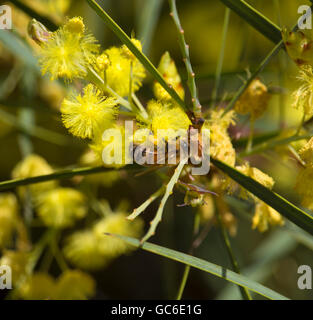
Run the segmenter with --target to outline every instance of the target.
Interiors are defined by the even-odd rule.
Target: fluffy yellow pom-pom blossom
[[[102,173],[99,173],[95,175],[88,175],[84,177],[84,180],[90,183],[102,185],[104,187],[108,188],[112,187],[115,183],[121,179],[121,174],[119,170],[113,170],[111,171],[106,172]],[[100,160],[92,149],[87,149],[80,158],[79,160],[79,164],[83,166],[87,166],[94,167],[102,165],[102,161],[100,161]]]
[[[1,194],[0,197],[0,249],[11,243],[13,233],[16,227],[17,217],[18,206],[16,197],[10,193],[5,194]]]
[[[93,278],[89,275],[79,270],[67,270],[61,274],[57,280],[55,291],[54,298],[60,300],[85,300],[95,295],[95,282]]]
[[[105,166],[110,167],[119,168],[129,163],[130,157],[131,155],[129,151],[125,152],[125,146],[129,141],[132,137],[125,137],[125,127],[117,124],[106,130],[101,134],[96,135],[90,147],[94,151],[96,156],[98,160],[102,162]]]
[[[313,137],[299,150],[299,155],[304,162],[305,166],[300,171],[298,175],[295,187],[296,192],[301,196],[302,205],[306,207],[311,210],[313,209],[313,186],[312,182],[313,176]]]
[[[68,261],[73,265],[81,269],[88,270],[96,270],[101,268],[105,266],[109,262],[106,257],[101,254],[98,247],[98,240],[95,236],[92,230],[82,230],[74,233],[67,238],[65,246],[63,250],[65,256]]]
[[[136,92],[141,86],[142,82],[146,75],[145,70],[141,63],[136,59],[131,58],[125,53],[125,49],[122,47],[113,47],[104,51],[104,53],[108,58],[111,64],[107,65],[106,63],[105,79],[108,86],[116,92],[119,96],[124,97],[129,95],[130,91],[130,83],[131,83],[132,92]],[[130,78],[132,74],[132,82],[130,82]]]
[[[105,97],[94,85],[90,84],[83,89],[83,95],[78,95],[72,94],[70,98],[64,100],[61,107],[62,119],[64,125],[74,136],[92,139],[97,132],[102,133],[103,130],[111,126],[117,112],[117,102],[115,98],[111,97]]]
[[[95,280],[87,274],[78,270],[67,270],[59,276],[59,278],[55,280],[53,277],[46,273],[40,272],[35,273],[28,277],[28,278],[17,290],[18,297],[28,300],[85,300],[91,297],[95,294]]]
[[[250,114],[252,120],[258,118],[263,115],[267,108],[269,103],[270,95],[266,86],[258,79],[254,79],[242,95],[238,100],[235,105],[235,111],[240,114]]]
[[[129,252],[135,248],[125,243],[125,241],[109,236],[103,235],[106,233],[118,234],[136,238],[140,236],[142,232],[143,226],[143,222],[140,218],[133,221],[126,220],[127,214],[120,212],[108,214],[108,216],[101,220],[93,227],[93,231],[95,235],[98,240],[98,244],[99,250],[101,254],[108,258],[114,258],[125,253]]]
[[[30,256],[31,255],[27,252],[8,250],[4,250],[3,254],[0,260],[0,266],[2,265],[6,265],[10,267],[12,271],[12,276],[13,284],[15,285],[25,277],[27,273],[27,264],[29,260]]]
[[[35,154],[31,154],[23,159],[23,160],[16,165],[12,172],[12,178],[16,179],[21,178],[27,178],[32,177],[49,174],[53,173],[53,170],[46,160],[39,156]],[[57,184],[55,181],[50,181],[48,182],[44,182],[36,184],[33,184],[27,187],[22,187],[18,188],[20,193],[23,197],[27,188],[30,190],[32,195],[35,196],[49,190],[53,189]]]
[[[301,83],[301,85],[297,90],[293,92],[293,96],[294,100],[293,106],[296,108],[302,109],[306,118],[312,117],[313,113],[313,71],[312,66],[308,65],[304,65],[306,66],[302,66],[299,74],[298,79]]]
[[[135,55],[129,50],[129,48],[125,45],[122,46],[122,51],[125,56],[130,59],[134,61],[136,60],[136,59]],[[131,41],[136,47],[139,51],[142,51],[142,45],[140,41],[140,40],[133,38],[132,37]]]
[[[281,226],[285,223],[282,217],[276,210],[272,208],[262,201],[258,200],[256,204],[255,211],[252,221],[252,228],[255,229],[257,228],[260,232],[264,232],[268,230],[270,225],[271,226]]]
[[[227,113],[224,117],[221,117],[223,110],[218,111],[211,111],[209,120],[206,120],[201,128],[210,130],[210,155],[215,158],[226,163],[231,166],[234,166],[236,161],[236,153],[227,130],[230,125],[234,123],[234,113],[232,112]]]
[[[96,39],[90,34],[86,33],[84,24],[82,18],[76,17],[71,19],[63,26],[56,31],[50,34],[49,38],[41,43],[41,49],[39,61],[43,74],[49,73],[51,80],[61,77],[64,77],[68,79],[79,78],[83,77],[87,74],[88,66],[95,63],[97,55],[99,51],[99,46],[96,42]]]
[[[161,138],[168,140],[168,138],[172,138],[170,130],[172,130],[174,135],[176,131],[183,130],[186,132],[191,124],[190,120],[186,113],[177,105],[173,104],[169,102],[164,102],[152,100],[147,104],[147,109],[149,116],[144,126],[149,128],[157,138],[157,134]],[[163,130],[165,131],[158,131]]]
[[[158,68],[158,70],[161,74],[166,82],[173,88],[182,99],[184,99],[185,93],[182,84],[181,78],[177,70],[174,60],[170,56],[169,52],[165,52],[161,58]],[[154,83],[154,93],[156,98],[160,100],[170,100],[172,99],[168,92],[158,83]]]
[[[46,225],[51,227],[62,228],[68,227],[73,225],[75,221],[84,217],[87,213],[87,209],[84,195],[80,192],[70,188],[58,188],[47,192],[38,199],[38,214],[44,223]]]
[[[76,232],[67,238],[65,246],[63,250],[66,258],[74,265],[85,270],[96,270],[102,268],[120,255],[130,252],[133,248],[125,243],[124,241],[105,235],[105,233],[112,233],[135,237],[141,237],[143,226],[143,222],[140,218],[133,221],[126,220],[127,215],[126,213],[117,211],[116,213],[110,212],[106,217],[95,223],[95,225],[90,229],[82,231]]]
[[[245,188],[240,187],[240,198],[246,199],[249,197],[253,199],[256,203],[255,212],[252,221],[252,228],[257,229],[261,232],[267,231],[270,225],[274,226],[279,225],[283,225],[284,222],[282,216],[275,210],[249,192]],[[236,169],[245,175],[249,177],[258,182],[268,189],[272,189],[274,182],[273,178],[263,172],[257,168],[251,166],[247,163],[240,166],[236,166]],[[232,193],[238,188],[238,184],[229,178],[224,181],[224,186],[228,191]]]
[[[261,184],[265,187],[271,190],[273,186],[275,182],[274,182],[273,178],[263,172],[257,168],[253,167],[252,167],[247,163],[244,164],[240,166],[235,167],[238,171],[247,176],[255,180]],[[232,193],[237,189],[238,185],[238,184],[231,179],[227,178],[224,185],[229,192]],[[245,189],[241,187],[240,188],[240,197],[246,200],[249,196],[250,197],[254,199],[258,199],[256,197]]]

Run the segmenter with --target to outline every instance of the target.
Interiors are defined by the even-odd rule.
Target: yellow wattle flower
[[[70,263],[79,268],[86,270],[96,270],[104,267],[109,261],[106,257],[102,255],[99,249],[98,244],[98,240],[94,233],[90,230],[82,230],[74,233],[68,237],[67,237],[65,246],[63,249],[64,254],[66,258]]]
[[[0,194],[0,248],[4,248],[5,246],[9,245],[13,237],[13,233],[16,228],[17,220],[18,208],[18,204],[15,195],[10,193]]]
[[[125,56],[130,59],[134,61],[135,61],[136,57],[134,55],[128,48],[126,45],[123,45],[122,47],[122,51]],[[140,40],[133,38],[131,40],[134,45],[136,46],[139,51],[142,51],[142,45],[140,41]]]
[[[82,17],[75,17],[68,20],[69,21],[65,24],[64,28],[68,31],[73,33],[82,34],[85,32],[85,26]]]
[[[301,202],[303,206],[311,210],[313,210],[313,183],[312,185],[313,177],[313,168],[312,166],[308,166],[306,167],[301,169],[297,177],[295,188],[296,192],[300,195],[301,199]]]
[[[50,74],[51,80],[61,77],[71,80],[74,78],[81,78],[86,76],[89,66],[95,63],[97,55],[99,51],[99,46],[93,36],[85,32],[81,18],[72,18],[62,27],[50,34],[50,38],[46,41],[42,43],[39,59],[39,63],[43,74]]]
[[[31,154],[23,159],[23,160],[16,165],[12,172],[12,179],[26,178],[50,174],[54,172],[52,168],[45,159],[35,154]],[[19,194],[23,197],[27,189],[29,189],[31,193],[34,197],[52,189],[57,186],[57,181],[49,181],[35,184],[25,187],[21,187],[17,190],[19,190]]]
[[[89,183],[94,184],[100,185],[104,187],[108,188],[112,187],[115,183],[121,179],[121,173],[117,170],[113,170],[107,172],[95,174],[96,175],[88,175],[84,177],[84,180]],[[93,167],[101,165],[102,163],[95,153],[93,149],[87,149],[80,158],[79,163],[83,166],[88,166]]]
[[[118,168],[125,166],[129,162],[131,154],[129,152],[125,152],[125,146],[128,141],[125,141],[125,130],[124,126],[120,125],[114,125],[106,130],[101,134],[96,135],[93,141],[90,145],[90,148],[94,151],[97,160],[101,161],[104,166]],[[131,137],[128,138],[131,139]]]
[[[27,280],[23,282],[21,286],[17,288],[17,296],[23,299],[28,300],[49,300],[53,299],[54,292],[55,286],[54,280],[49,274],[41,272],[36,272],[27,278]]]
[[[95,282],[93,278],[87,274],[79,270],[66,270],[56,279],[55,279],[47,273],[41,272],[37,272],[31,275],[23,282],[21,286],[17,288],[17,296],[26,300],[85,300],[92,297],[95,293]]]
[[[87,209],[84,195],[80,192],[70,188],[58,188],[47,192],[41,196],[38,200],[38,214],[39,216],[46,226],[58,228],[63,228],[72,226],[77,220],[82,218],[87,214]]]
[[[111,63],[107,54],[105,53],[103,53],[97,57],[96,62],[96,68],[100,73],[107,69],[110,65]]]
[[[267,108],[270,99],[270,95],[267,88],[265,84],[264,84],[258,79],[254,79],[238,100],[235,105],[235,111],[240,114],[250,114],[252,119],[256,119],[263,115]]]
[[[17,284],[20,281],[26,276],[27,272],[27,264],[29,260],[30,256],[30,254],[26,252],[9,250],[4,250],[3,253],[2,257],[0,259],[0,266],[2,265],[6,265],[10,267],[12,271],[12,279],[13,285]]]
[[[272,208],[262,201],[258,200],[256,204],[255,211],[252,221],[252,229],[256,229],[257,228],[260,232],[264,232],[268,230],[270,225],[271,226],[281,226],[285,223],[282,217],[276,210]]]
[[[166,82],[173,88],[182,99],[184,99],[185,93],[182,84],[181,78],[177,70],[174,60],[170,56],[169,52],[165,52],[161,58],[159,63],[158,70],[161,74]],[[154,93],[156,98],[160,100],[170,100],[172,99],[168,92],[158,83],[154,83]]]
[[[299,74],[298,79],[301,83],[300,87],[296,90],[293,92],[293,96],[294,100],[293,106],[298,109],[302,109],[306,118],[310,118],[313,114],[313,71],[312,66],[308,65],[306,65],[301,67]]]
[[[248,162],[240,166],[235,167],[236,170],[258,182],[268,189],[272,189],[275,182],[274,182],[273,178],[263,172],[257,168],[255,167],[251,167]],[[238,184],[231,179],[226,177],[226,181],[224,183],[224,188],[230,192],[231,193],[232,193],[238,188]],[[258,199],[256,197],[245,189],[241,187],[240,188],[240,197],[244,199],[246,199],[250,197],[254,199]]]
[[[123,48],[111,47],[103,52],[108,56],[110,63],[106,70],[106,80],[109,87],[113,89],[119,96],[125,97],[129,95],[130,87],[130,75],[132,69],[132,92],[136,92],[142,86],[142,82],[146,75],[145,70],[141,63],[137,59],[133,60],[129,59],[123,52]]]
[[[79,270],[67,270],[60,275],[57,280],[54,295],[54,299],[61,300],[85,300],[95,295],[95,289],[96,285],[94,279],[89,275]]]
[[[134,248],[124,242],[124,241],[117,238],[105,235],[105,233],[119,234],[122,235],[136,238],[140,237],[143,229],[143,223],[142,219],[138,218],[133,221],[126,220],[127,214],[120,212],[115,213],[111,213],[107,216],[94,225],[93,231],[98,241],[99,250],[104,257],[110,258],[114,258],[120,255],[124,254],[133,250]]]
[[[313,167],[313,137],[298,151],[299,155],[301,158],[305,163],[307,167]]]
[[[221,116],[223,110],[219,111],[211,111],[209,120],[206,120],[201,128],[210,130],[210,155],[215,158],[226,163],[231,166],[234,166],[236,161],[236,153],[227,130],[230,124],[234,124],[234,113],[230,112],[222,118]]]
[[[177,105],[173,105],[170,103],[164,103],[160,101],[151,100],[147,105],[147,109],[149,116],[147,123],[149,127],[156,137],[159,130],[164,130],[164,137],[161,131],[159,133],[159,137],[163,138],[167,140],[169,137],[165,135],[167,130],[171,130],[175,131],[184,130],[186,133],[192,123],[186,113]]]
[[[103,94],[96,87],[90,84],[83,89],[83,95],[80,94],[76,95],[73,94],[62,102],[61,111],[63,124],[73,135],[82,138],[87,138],[91,139],[98,133],[102,133],[104,129],[110,127],[117,113],[117,102],[115,98],[103,96]]]

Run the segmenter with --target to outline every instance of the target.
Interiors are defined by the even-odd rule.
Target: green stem
[[[33,177],[27,178],[9,180],[0,182],[0,191],[11,189],[16,187],[28,185],[43,182],[54,180],[67,179],[71,178],[75,176],[82,176],[94,174],[104,172],[109,172],[117,170],[113,168],[108,168],[101,166],[96,167],[90,167],[71,169],[67,169],[63,170],[50,174]],[[122,170],[141,170],[144,168],[140,166],[135,164],[133,165],[128,165],[120,169]]]
[[[264,59],[256,70],[249,78],[241,87],[226,108],[222,116],[222,117],[228,112],[233,109],[237,101],[250,84],[265,67],[273,57],[277,55],[280,49],[284,47],[284,43],[282,39],[280,29],[271,22],[259,13],[253,8],[242,0],[220,0],[228,6],[249,22],[265,35],[267,34],[267,31],[262,32],[261,29],[253,25],[253,18],[256,18],[256,21],[259,21],[258,24],[266,26],[264,30],[266,29],[268,30],[272,29],[271,34],[277,33],[279,30],[279,39],[276,34],[277,39],[273,42],[277,43],[270,53]],[[296,23],[292,30],[298,30],[298,23]],[[278,29],[274,32],[273,26]],[[313,8],[313,6],[311,6],[311,11]],[[267,22],[264,21],[268,20]],[[262,23],[259,22],[263,21]]]
[[[261,153],[267,150],[272,149],[278,146],[288,144],[292,142],[297,141],[304,139],[309,139],[312,137],[312,133],[308,133],[310,134],[302,135],[303,136],[298,135],[294,135],[290,137],[281,139],[274,139],[260,144],[249,151],[242,152],[238,155],[241,157],[244,157],[259,153]]]
[[[139,99],[138,98],[135,93],[132,93],[132,98],[136,105],[139,109],[140,110],[142,115],[143,115],[144,119],[148,119],[149,116],[146,110],[143,106]]]
[[[251,150],[253,142],[254,133],[254,129],[255,121],[254,119],[250,119],[250,131],[248,141],[246,147],[246,152],[249,152]]]
[[[125,44],[129,49],[137,58],[156,81],[160,83],[160,84],[170,95],[183,109],[187,111],[187,108],[184,102],[179,96],[175,90],[168,85],[162,76],[157,69],[152,63],[134,44],[129,37],[110,16],[103,10],[95,0],[86,0],[90,6],[100,16],[104,22],[115,34],[119,38],[123,44]]]
[[[221,215],[218,209],[216,207],[216,215],[219,226],[219,227],[224,244],[227,251],[227,253],[231,262],[233,270],[238,274],[240,274],[240,270],[236,259],[232,250],[228,234],[223,222],[222,219]],[[239,289],[244,300],[252,300],[251,296],[248,290],[244,287],[238,286],[238,290]]]
[[[304,112],[300,123],[298,127],[295,135],[298,136],[300,133],[303,126],[305,122],[305,114]]]
[[[220,84],[222,70],[224,58],[226,42],[227,34],[228,30],[230,13],[230,9],[226,8],[225,12],[223,30],[222,39],[222,43],[218,61],[216,70],[215,79],[215,85],[212,94],[212,103],[211,107],[213,107],[214,106],[216,102]]]
[[[188,265],[186,265],[184,269],[183,277],[182,277],[181,281],[177,295],[176,300],[181,300],[183,293],[185,289],[186,285],[190,272],[190,266]],[[200,214],[197,212],[195,215],[193,231],[193,237],[195,238],[199,232],[200,222]],[[194,239],[190,250],[190,254],[192,255],[194,250],[194,245],[193,247],[194,241]]]
[[[118,103],[120,104],[130,111],[133,111],[133,109],[129,101],[126,100],[117,94],[114,90],[110,88],[95,70],[91,67],[89,67],[88,70],[88,74],[87,76],[90,81],[96,85],[100,89],[108,92],[117,99]]]
[[[0,109],[0,113],[1,121],[13,126],[23,133],[27,133],[30,136],[35,137],[44,141],[55,144],[61,146],[68,145],[72,145],[74,140],[71,139],[66,136],[35,125],[31,127],[28,128],[26,124],[25,123],[21,123],[15,116],[7,112],[2,109]],[[2,107],[0,104],[0,108]]]
[[[159,189],[153,194],[141,205],[137,208],[133,210],[132,214],[131,214],[126,218],[129,220],[133,220],[137,217],[143,212],[144,212],[146,208],[160,196],[161,196],[164,191],[164,186],[163,186]]]
[[[190,59],[189,47],[185,40],[184,31],[181,25],[176,5],[176,0],[169,0],[169,3],[171,12],[170,14],[173,19],[175,25],[177,30],[179,43],[182,55],[183,55],[183,60],[185,64],[187,72],[187,79],[188,85],[191,95],[193,107],[194,114],[201,115],[201,105],[199,101],[196,84],[195,79],[195,74],[192,67]]]
[[[241,86],[232,99],[226,108],[222,115],[222,117],[226,114],[233,109],[237,101],[255,78],[257,77],[260,72],[262,72],[272,58],[277,55],[277,54],[283,46],[284,44],[282,40],[272,49],[272,50],[265,58],[258,67],[242,86]]]
[[[55,259],[58,264],[60,268],[63,272],[69,269],[61,252],[59,248],[58,243],[60,236],[60,231],[56,230],[54,230],[54,236],[51,241],[50,243],[50,247]]]

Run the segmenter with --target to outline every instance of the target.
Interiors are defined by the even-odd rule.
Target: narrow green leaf
[[[269,299],[280,300],[287,300],[289,299],[280,294],[260,284],[221,266],[212,263],[196,257],[154,244],[146,242],[141,245],[140,241],[134,238],[118,235],[108,234],[106,235],[118,237],[123,240],[127,243],[134,246],[142,249],[156,254],[184,264],[209,273],[241,286],[259,294]]]
[[[149,52],[154,32],[156,28],[157,24],[161,11],[164,0],[148,0],[150,1],[142,0],[137,0],[136,6],[137,18],[138,37],[141,41],[143,46],[143,51],[146,55]]]
[[[26,65],[36,71],[39,72],[39,68],[36,60],[31,50],[27,44],[14,33],[14,31],[4,30],[0,30],[0,42],[3,43],[4,47],[8,50],[21,61]]]
[[[250,192],[280,213],[282,215],[294,223],[301,228],[305,230],[313,236],[313,217],[304,211],[297,207],[281,196],[265,187],[256,181],[250,178],[224,163],[218,160],[211,158],[211,162],[218,168],[225,173],[235,181]]]
[[[146,69],[154,78],[170,95],[183,109],[187,111],[187,108],[183,100],[179,96],[175,90],[168,85],[162,76],[156,68],[152,63],[134,44],[129,37],[110,16],[103,10],[95,0],[86,0],[92,9],[101,17],[104,22],[115,34],[129,49],[133,53]]]
[[[83,168],[69,169],[61,170],[51,174],[38,176],[34,177],[20,179],[16,179],[0,182],[0,191],[11,189],[19,186],[23,186],[38,183],[52,180],[67,179],[76,176],[82,176],[94,174],[104,172],[108,172],[118,170],[113,168],[108,168],[101,166],[96,167],[87,167]],[[135,171],[142,170],[144,167],[139,166],[134,164],[135,165],[127,165],[119,170]]]
[[[278,43],[282,39],[281,34],[281,29],[275,24],[259,12],[245,1],[241,0],[220,0],[222,2],[236,13],[253,27],[274,43]]]

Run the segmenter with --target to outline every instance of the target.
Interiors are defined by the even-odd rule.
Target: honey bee
[[[133,152],[140,153],[140,155],[146,159],[149,159],[148,163],[143,163],[142,166],[157,168],[165,166],[175,166],[180,163],[182,154],[184,157],[188,155],[188,163],[191,164],[200,163],[202,155],[202,140],[201,129],[205,119],[195,117],[193,113],[188,114],[188,115],[192,123],[188,128],[187,135],[183,137],[179,136],[175,138],[175,141],[171,141],[172,145],[170,146],[169,142],[164,140],[161,142],[164,146],[165,152],[163,152],[161,158],[159,153],[160,151],[158,143],[155,141],[154,136],[150,138],[154,141],[150,148],[144,145],[133,144]],[[197,150],[196,150],[190,146],[197,146]],[[175,148],[172,148],[174,144]]]

